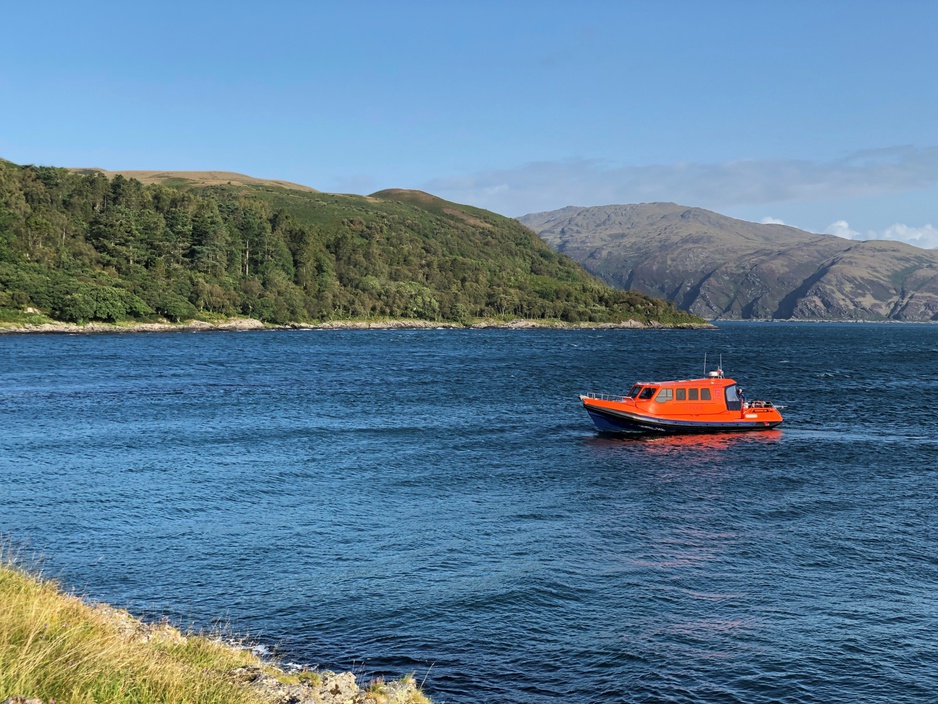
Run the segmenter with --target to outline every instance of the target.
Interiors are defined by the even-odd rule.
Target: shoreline
[[[160,322],[138,323],[114,323],[94,322],[79,324],[53,321],[37,323],[0,323],[0,334],[83,334],[184,332],[310,330],[424,330],[449,329],[460,330],[483,329],[557,329],[561,330],[650,329],[717,329],[712,323],[691,323],[668,325],[653,321],[647,324],[631,319],[618,323],[566,323],[562,321],[544,321],[524,319],[516,319],[505,321],[484,319],[467,325],[451,322],[400,319],[396,320],[356,320],[328,321],[320,323],[291,323],[280,325],[268,325],[257,319],[238,317],[212,322],[193,320],[180,323]]]
[[[274,704],[281,701],[297,704],[432,704],[412,673],[390,681],[379,676],[367,682],[352,672],[340,672],[288,663],[261,653],[267,649],[215,633],[185,631],[166,620],[147,622],[124,609],[67,591],[59,584],[20,567],[0,550],[0,596],[6,601],[7,612],[0,626],[0,650],[6,653],[5,671],[0,673],[0,696],[4,704],[40,704],[63,701],[63,692],[87,701],[120,692],[139,691],[145,703]],[[21,640],[26,643],[13,652],[10,647]]]
[[[97,334],[201,332],[313,331],[344,330],[476,330],[491,329],[524,330],[712,330],[719,329],[719,323],[814,324],[936,324],[938,321],[919,321],[832,319],[718,319],[701,323],[666,324],[655,321],[645,323],[632,319],[616,323],[579,322],[572,323],[556,320],[513,319],[509,320],[482,319],[466,324],[447,321],[432,321],[412,319],[367,319],[335,320],[313,323],[266,324],[257,319],[242,317],[218,318],[214,321],[192,320],[176,323],[166,321],[154,322],[122,322],[118,323],[92,322],[81,324],[61,322],[47,319],[41,322],[0,322],[0,334],[65,334],[80,335]]]

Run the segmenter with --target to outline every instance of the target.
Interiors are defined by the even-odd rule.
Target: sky
[[[65,2],[0,0],[0,157],[16,163],[123,170],[221,170],[300,183],[328,192],[368,194],[385,188],[414,188],[511,216],[575,206],[671,201],[757,222],[774,222],[855,239],[895,239],[934,249],[938,244],[938,3],[931,0],[642,1],[612,0],[325,2]]]

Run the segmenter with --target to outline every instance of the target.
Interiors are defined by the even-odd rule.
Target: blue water
[[[222,627],[275,646],[286,659],[373,676],[415,673],[438,704],[489,702],[938,702],[938,327],[925,325],[727,324],[716,331],[335,331],[0,337],[0,534],[43,554],[45,571],[91,597],[198,628]],[[782,430],[757,435],[636,441],[598,438],[576,398],[580,392],[624,392],[635,379],[690,377],[702,373],[704,351],[746,388],[746,395],[785,406]]]

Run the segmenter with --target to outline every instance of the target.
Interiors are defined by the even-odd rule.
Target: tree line
[[[243,315],[278,324],[354,318],[389,318],[468,322],[476,318],[499,317],[605,322],[628,319],[688,322],[693,318],[661,300],[605,286],[511,218],[422,195],[390,193],[369,197],[300,192],[271,187],[222,186],[183,188],[143,184],[134,179],[51,167],[19,166],[0,161],[0,309],[12,311],[33,307],[61,321],[186,320],[206,314]]]

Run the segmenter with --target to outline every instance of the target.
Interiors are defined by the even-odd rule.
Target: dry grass
[[[369,698],[377,704],[432,704],[431,700],[421,693],[412,675],[399,680],[388,682],[382,679],[372,681],[366,690]]]
[[[53,582],[42,580],[8,565],[0,563],[0,681],[0,699],[17,696],[77,704],[103,702],[144,704],[159,702],[241,704],[266,701],[250,688],[234,681],[226,674],[238,666],[261,666],[255,655],[204,637],[185,636],[170,626],[149,626],[114,608],[90,605],[79,598],[62,593]]]
[[[94,604],[63,592],[55,582],[40,578],[16,566],[0,543],[0,702],[10,698],[37,699],[48,704],[244,704],[272,704],[283,701],[326,702],[337,682],[343,681],[348,701],[360,704],[433,704],[421,692],[412,676],[388,683],[380,678],[361,691],[352,674],[311,671],[287,673],[246,650],[213,638],[182,633],[169,624],[146,624],[123,610],[104,604]]]
[[[133,178],[145,184],[158,184],[173,187],[189,187],[198,186],[231,185],[274,186],[287,189],[318,193],[316,189],[303,185],[281,180],[261,179],[233,172],[217,171],[158,171],[136,170],[110,171],[99,169],[73,168],[72,171],[81,173],[98,171],[110,179],[119,174],[127,178]]]

